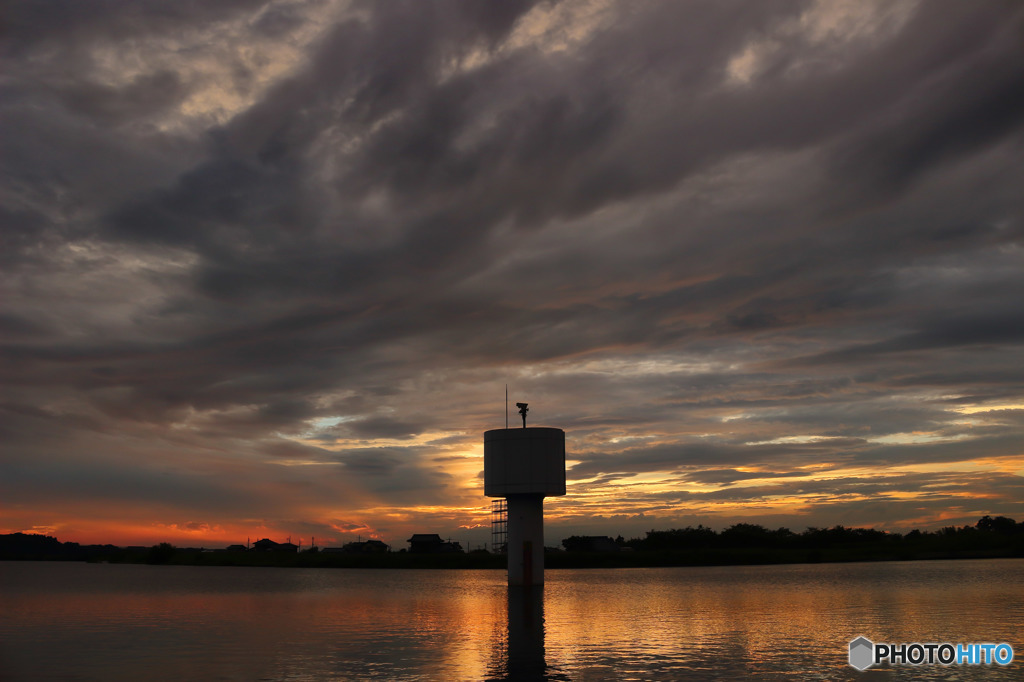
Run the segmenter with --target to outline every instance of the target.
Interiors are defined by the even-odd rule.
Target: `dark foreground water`
[[[344,680],[367,679],[446,680],[515,679],[616,680],[653,679],[1024,679],[1024,560],[998,560],[733,567],[547,571],[547,584],[539,594],[509,593],[503,572],[154,566],[0,561],[0,680]],[[1010,642],[1016,661],[1008,666],[905,666],[859,673],[847,665],[848,642],[860,634],[876,642]]]

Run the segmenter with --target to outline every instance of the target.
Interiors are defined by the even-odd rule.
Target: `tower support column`
[[[543,495],[517,495],[508,497],[508,542],[507,546],[508,566],[508,584],[513,585],[539,585],[544,583],[544,542],[543,519]]]

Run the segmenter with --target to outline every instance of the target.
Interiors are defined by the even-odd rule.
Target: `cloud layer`
[[[274,533],[342,541],[361,533],[401,545],[412,530],[487,541],[486,498],[481,497],[481,431],[504,425],[504,384],[537,422],[567,429],[571,463],[569,496],[547,503],[552,536],[581,531],[631,535],[655,527],[750,520],[768,525],[932,526],[971,521],[984,513],[1024,516],[1024,167],[1024,11],[1014,4],[942,2],[569,2],[124,2],[99,0],[58,11],[46,2],[9,2],[0,108],[5,122],[0,159],[3,396],[0,527],[54,532],[64,540],[220,542]]]

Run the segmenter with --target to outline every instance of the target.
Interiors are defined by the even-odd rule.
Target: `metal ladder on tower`
[[[495,553],[505,553],[507,548],[508,520],[507,499],[492,500],[491,507],[492,551]]]

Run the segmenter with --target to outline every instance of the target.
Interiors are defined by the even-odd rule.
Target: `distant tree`
[[[788,542],[797,536],[789,528],[781,527],[771,533],[771,534],[777,541],[784,542]]]
[[[745,523],[739,523],[731,526],[722,532],[719,536],[723,545],[730,547],[763,546],[770,544],[771,535],[769,531],[760,525]]]
[[[652,530],[647,533],[645,538],[641,540],[634,546],[639,549],[654,551],[673,550],[681,550],[710,547],[717,543],[718,536],[713,530],[698,524],[697,528],[689,527],[682,529],[673,529],[665,531]]]
[[[170,562],[174,555],[176,549],[170,543],[164,542],[150,548],[147,554],[146,562],[150,564],[165,564]]]
[[[562,540],[562,545],[566,551],[585,551],[587,543],[585,539],[579,536],[574,535]]]
[[[1002,516],[998,516],[994,519],[987,515],[977,521],[976,527],[978,530],[1003,534],[1012,534],[1018,531],[1018,525],[1014,519]]]

